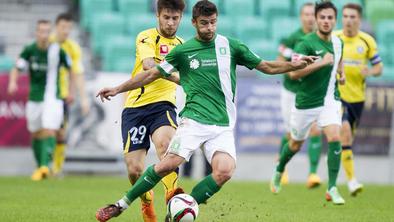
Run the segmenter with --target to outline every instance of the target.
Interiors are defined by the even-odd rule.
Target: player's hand
[[[370,76],[370,74],[369,70],[367,66],[364,66],[361,70],[361,74],[366,77],[369,76]]]
[[[346,81],[346,79],[345,75],[340,75],[339,79],[338,80],[340,85],[345,85]]]
[[[15,93],[18,89],[18,85],[14,82],[10,82],[8,86],[7,93],[10,95],[16,94]]]
[[[65,99],[66,104],[70,105],[71,104],[74,102],[74,96],[71,94],[69,94]]]
[[[100,99],[103,103],[105,100],[105,99],[109,101],[111,100],[110,97],[113,97],[117,95],[118,94],[118,90],[115,88],[105,88],[101,89],[97,94],[96,97],[100,97]]]
[[[309,65],[315,62],[315,60],[316,60],[320,57],[314,56],[302,56],[300,60],[302,61],[306,61],[307,63],[307,65]]]
[[[322,61],[325,63],[323,64],[329,65],[333,65],[334,63],[334,58],[333,54],[329,53],[326,53],[323,58]]]

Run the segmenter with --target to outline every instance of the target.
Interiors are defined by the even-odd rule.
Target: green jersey
[[[250,69],[254,68],[262,61],[257,55],[250,51],[248,47],[239,41],[218,34],[211,42],[203,42],[195,38],[175,47],[165,58],[165,61],[158,65],[158,68],[163,75],[167,77],[174,71],[179,71],[180,77],[180,83],[184,90],[186,95],[186,101],[185,106],[180,115],[194,120],[204,124],[234,127],[236,115],[235,97],[236,87],[236,65],[242,65]]]
[[[336,77],[338,66],[342,56],[342,49],[343,45],[340,39],[334,35],[332,35],[331,41],[323,41],[315,32],[305,36],[295,47],[295,53],[303,55],[316,56],[323,58],[326,53],[330,53],[334,55],[334,65],[327,65],[312,73],[300,79],[300,81],[296,95],[296,108],[301,109],[307,109],[314,108],[330,104],[334,101],[340,99]]]
[[[51,44],[48,48],[44,50],[39,48],[36,42],[26,46],[21,53],[16,65],[18,69],[23,70],[28,65],[29,72],[30,78],[30,83],[29,100],[39,102],[45,99],[60,98],[59,79],[59,68],[63,66],[69,69],[71,64],[66,54],[60,47],[57,43]]]
[[[280,51],[282,56],[284,56],[289,62],[291,59],[291,55],[296,45],[301,39],[303,37],[307,34],[302,30],[302,27],[294,32],[287,38],[283,39],[280,44],[285,47],[283,48],[281,47],[279,51]],[[284,75],[283,76],[283,84],[284,88],[291,92],[296,93],[299,82],[298,80],[293,80],[286,74]]]

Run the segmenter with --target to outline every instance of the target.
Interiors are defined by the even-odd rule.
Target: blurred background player
[[[359,4],[349,3],[342,8],[343,15],[342,20],[343,26],[343,30],[339,30],[335,34],[342,39],[344,46],[343,60],[344,66],[344,73],[346,76],[346,84],[339,87],[343,108],[343,119],[341,135],[342,151],[342,163],[348,182],[348,187],[351,195],[355,196],[363,189],[363,185],[358,182],[355,176],[354,169],[354,165],[352,147],[356,129],[359,124],[364,105],[365,98],[366,78],[372,76],[380,76],[382,72],[383,68],[382,60],[377,50],[377,45],[373,37],[366,33],[360,30],[362,15],[362,8]],[[372,67],[368,69],[368,59]]]
[[[290,160],[300,149],[303,143],[308,136],[312,124],[316,121],[319,127],[323,128],[323,131],[327,138],[329,147],[327,164],[328,166],[328,188],[326,194],[326,199],[333,202],[336,205],[341,205],[345,203],[336,186],[336,182],[340,166],[341,148],[340,140],[341,122],[341,106],[336,75],[340,74],[339,82],[344,83],[344,77],[342,73],[342,41],[332,33],[336,23],[337,9],[333,3],[323,1],[315,4],[315,16],[318,30],[303,37],[302,39],[296,46],[292,57],[295,59],[304,55],[318,56],[320,59],[313,64],[301,70],[288,73],[293,78],[301,80],[297,90],[295,106],[292,110],[290,123],[291,129],[291,137],[288,143],[284,145],[279,161],[271,181],[271,191],[276,194],[280,192],[281,188],[280,180],[285,167]]]
[[[186,105],[180,114],[182,118],[180,124],[164,158],[159,163],[149,167],[122,199],[97,211],[96,216],[97,220],[104,222],[121,214],[134,201],[142,194],[151,189],[165,176],[175,171],[177,167],[189,159],[197,149],[203,148],[205,157],[212,165],[212,173],[204,178],[192,189],[191,196],[200,204],[205,202],[222,188],[226,182],[231,179],[236,163],[236,155],[234,135],[234,130],[236,119],[235,93],[236,89],[236,64],[245,66],[250,69],[255,69],[265,73],[276,74],[304,68],[313,61],[309,56],[300,61],[294,62],[270,61],[264,61],[255,54],[245,45],[238,40],[225,37],[216,33],[216,29],[218,12],[215,4],[206,0],[201,0],[194,5],[192,15],[192,23],[196,30],[197,36],[176,47],[166,56],[164,61],[157,66],[138,74],[135,78],[130,79],[118,86],[110,88],[104,88],[97,94],[102,101],[123,92],[143,86],[158,79],[164,80],[172,76],[174,72],[179,71],[180,78],[170,80],[181,84],[186,94]]]
[[[314,3],[305,3],[300,10],[300,19],[302,27],[292,33],[289,37],[282,40],[279,47],[280,54],[278,60],[285,61],[290,61],[295,46],[301,39],[305,35],[314,31],[315,27]],[[295,100],[297,88],[299,84],[299,80],[291,79],[287,73],[283,79],[283,86],[281,92],[281,111],[286,133],[282,138],[279,154],[286,143],[287,143],[290,136],[290,117],[292,108],[295,106]],[[309,174],[306,187],[311,188],[319,186],[321,182],[320,178],[317,174],[317,170],[319,162],[322,144],[321,139],[321,132],[315,123],[314,123],[311,129],[309,142],[308,145],[308,153],[310,166],[309,170]],[[288,175],[286,169],[281,178],[282,184],[288,184]]]
[[[71,64],[66,54],[57,43],[50,44],[49,37],[51,29],[50,21],[44,20],[37,21],[36,34],[36,41],[29,45],[25,46],[17,61],[15,66],[10,73],[10,77],[8,89],[8,93],[12,95],[18,90],[17,81],[20,72],[28,68],[30,77],[30,85],[29,98],[26,107],[26,116],[28,129],[32,134],[32,146],[35,159],[38,167],[31,176],[32,180],[36,181],[44,179],[49,176],[49,165],[56,141],[55,136],[57,131],[60,127],[63,117],[63,101],[60,94],[59,75],[59,67],[63,66],[69,71]]]
[[[85,87],[83,71],[83,67],[81,59],[82,55],[81,48],[78,43],[69,38],[71,32],[73,28],[73,20],[71,14],[63,13],[56,18],[55,32],[50,37],[50,41],[59,43],[61,47],[67,54],[71,60],[72,65],[71,66],[72,74],[75,75],[73,79],[75,81],[75,85],[78,91],[81,110],[83,116],[87,115],[89,111],[89,104],[86,92],[85,91]],[[57,131],[57,144],[53,156],[53,160],[52,171],[54,175],[59,175],[62,171],[65,158],[66,140],[66,131],[68,123],[69,105],[74,101],[68,99],[70,94],[68,84],[69,86],[69,79],[67,75],[67,71],[65,67],[61,67],[59,80],[61,85],[62,85],[60,94],[62,99],[64,100],[64,119],[60,130]]]
[[[158,156],[161,160],[166,152],[171,139],[175,133],[177,127],[175,105],[176,84],[162,79],[159,79],[136,90],[129,91],[122,115],[122,133],[124,149],[124,157],[128,172],[128,176],[131,184],[135,183],[144,170],[145,160],[147,152],[150,147],[150,137],[155,147]],[[136,59],[134,69],[132,72],[132,78],[143,71],[154,67],[163,60],[166,55],[176,46],[183,43],[183,40],[175,35],[182,17],[185,4],[183,0],[159,0],[157,3],[157,13],[158,27],[145,30],[139,33],[136,39]],[[145,222],[153,222],[157,221],[153,205],[153,190],[141,196],[141,200],[143,217]],[[166,196],[177,187],[178,173],[175,172],[162,179],[165,190]]]

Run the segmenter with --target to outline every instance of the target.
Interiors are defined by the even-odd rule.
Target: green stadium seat
[[[93,48],[94,53],[101,55],[102,51],[102,45],[109,41],[108,40],[111,36],[116,35],[120,35],[124,33],[124,23],[125,23],[123,18],[120,14],[116,13],[105,13],[95,19],[92,25],[91,40],[92,40]]]
[[[177,31],[177,36],[178,36],[185,40],[185,41],[190,39],[194,37],[196,33],[194,26],[192,26],[191,17],[192,16],[184,15],[181,21]]]
[[[263,18],[258,16],[249,16],[243,18],[236,23],[237,37],[241,40],[247,43],[260,40],[266,38],[268,35],[269,30],[267,24]]]
[[[6,71],[10,71],[14,65],[14,60],[10,57],[6,55],[0,55],[0,72]]]
[[[234,22],[232,17],[227,15],[221,15],[218,17],[217,26],[217,33],[221,34],[228,37],[237,37]]]
[[[390,0],[381,1],[373,0],[368,0],[366,3],[366,13],[368,20],[372,22],[375,26],[380,20],[389,19],[394,19],[394,1]]]
[[[271,35],[272,39],[278,42],[283,38],[289,36],[289,35],[300,27],[300,23],[298,18],[285,17],[283,18],[278,18],[274,20],[273,21],[271,25]]]
[[[134,16],[134,15],[127,17],[125,24],[125,29],[127,34],[131,35],[136,37],[140,32],[145,30],[148,29],[157,27],[157,25],[156,16],[154,16],[150,14],[147,14],[143,15],[138,15]]]
[[[382,75],[378,77],[373,77],[367,78],[367,82],[384,82],[388,83],[389,82],[394,83],[394,66],[392,65],[387,65],[385,64],[384,66]]]
[[[254,0],[225,0],[227,1],[223,1],[223,9],[225,14],[229,16],[237,17],[250,16],[257,15],[258,13],[258,9],[256,6],[256,1]]]
[[[133,57],[127,58],[123,57],[125,58],[119,58],[118,60],[114,61],[113,67],[110,71],[112,72],[116,72],[128,74],[130,75],[133,69],[134,63],[135,58]]]
[[[118,2],[118,9],[122,15],[126,18],[130,17],[128,16],[144,15],[155,16],[150,10],[150,1],[146,0],[117,0]]]
[[[394,41],[393,43],[394,37],[394,19],[390,20],[382,20],[378,22],[376,27],[377,41],[381,44],[386,45],[384,46],[390,45],[394,45]]]
[[[113,11],[113,2],[110,0],[80,0],[79,2],[80,6],[81,22],[82,27],[86,29],[86,30],[90,30],[91,28],[92,23],[95,19],[95,18],[100,16],[100,14],[105,13],[107,13]]]
[[[122,68],[117,67],[118,59],[123,61],[127,59],[128,61],[128,68],[130,72],[134,64],[135,52],[135,39],[130,36],[118,35],[120,36],[111,36],[108,40],[103,47],[103,61],[102,59],[103,70],[106,71],[124,70],[125,65],[122,65]]]
[[[270,39],[259,39],[261,40],[256,40],[251,42],[248,44],[247,44],[250,50],[251,50],[261,57],[262,59],[267,60],[274,60],[277,58],[278,54],[278,44],[274,41]]]
[[[290,16],[291,8],[291,1],[289,0],[266,0],[264,1],[259,1],[259,11],[260,15],[264,17],[264,18],[271,19],[274,17],[281,16],[281,17],[286,16]]]

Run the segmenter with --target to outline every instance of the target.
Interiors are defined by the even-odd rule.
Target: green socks
[[[32,142],[32,146],[34,157],[36,161],[38,167],[42,166],[41,165],[41,157],[42,147],[41,149],[43,141],[44,140],[38,139],[33,139]]]
[[[40,144],[39,161],[39,165],[42,166],[49,166],[49,162],[50,163],[52,158],[52,154],[56,144],[56,138],[54,137],[48,137],[46,138],[40,139],[41,143]]]
[[[283,138],[282,136],[279,152],[279,156],[282,152],[285,144],[288,143],[288,139],[286,133],[284,136],[283,134]]]
[[[210,175],[207,176],[194,187],[190,195],[196,200],[198,204],[203,203],[217,192],[219,191],[221,187],[217,185],[217,184],[213,178],[211,173]]]
[[[328,143],[329,147],[328,152],[328,158],[327,162],[328,168],[328,177],[329,175],[328,187],[329,191],[332,187],[336,186],[336,182],[340,166],[341,158],[341,145],[339,141],[335,141],[337,142],[330,142]]]
[[[287,142],[282,149],[282,150],[281,154],[279,158],[279,162],[277,166],[276,171],[282,173],[284,170],[286,165],[295,154],[296,152],[291,151],[289,148],[289,144]]]
[[[162,177],[161,177],[155,173],[154,169],[154,165],[148,167],[146,171],[143,173],[132,187],[126,194],[122,199],[125,200],[129,206],[132,202],[143,194],[152,189],[155,185],[161,181]]]
[[[310,165],[310,174],[316,174],[319,162],[321,151],[322,144],[321,140],[321,136],[314,136],[309,138],[308,150]]]

